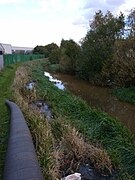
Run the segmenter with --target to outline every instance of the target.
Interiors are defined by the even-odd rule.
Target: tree
[[[74,41],[72,39],[68,40],[66,40],[62,39],[60,47],[61,52],[61,56],[60,63],[61,67],[63,70],[64,71],[71,74],[75,74],[76,70],[76,67],[78,59],[80,58],[81,50],[80,46]]]
[[[78,63],[78,73],[83,79],[92,80],[93,80],[100,77],[104,63],[110,59],[111,59],[113,53],[115,40],[121,38],[122,36],[124,25],[124,17],[122,13],[118,17],[114,17],[111,12],[107,11],[105,15],[101,12],[103,11],[98,11],[95,15],[92,22],[90,24],[90,29],[83,40],[81,44],[82,50],[82,57],[80,61]]]
[[[38,46],[38,45],[34,48],[33,53],[36,54],[46,54],[46,52],[44,46]]]
[[[131,10],[127,18],[126,25],[126,30],[127,32],[126,33],[127,37],[131,39],[135,39],[135,8],[131,9]]]
[[[46,58],[47,57],[51,57],[50,56],[53,51],[58,51],[59,50],[59,46],[57,44],[53,43],[43,46],[36,46],[33,51],[34,54],[44,54]]]
[[[59,64],[60,60],[60,48],[58,48],[53,50],[52,50],[49,56],[49,61],[50,59],[51,64]]]
[[[109,79],[113,85],[118,86],[127,87],[131,86],[135,86],[135,9],[132,9],[130,13],[126,19],[126,24],[125,26],[123,39],[119,39],[115,41],[114,50],[114,52],[111,60],[105,64],[102,70],[102,76],[103,76],[105,81],[107,81],[107,79]]]

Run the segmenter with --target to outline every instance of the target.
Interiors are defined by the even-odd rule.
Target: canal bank
[[[95,109],[91,109],[85,101],[73,95],[68,91],[63,91],[54,86],[44,74],[43,66],[47,65],[45,61],[28,62],[17,70],[15,79],[12,87],[14,99],[24,113],[31,131],[33,139],[43,173],[45,178],[58,177],[64,177],[64,172],[66,176],[72,171],[77,172],[77,166],[73,167],[72,165],[77,165],[82,162],[89,163],[88,169],[93,168],[101,174],[97,176],[104,175],[104,179],[110,179],[114,177],[113,179],[134,179],[135,175],[134,167],[135,161],[135,151],[134,138],[127,129],[113,118],[102,112]],[[45,100],[42,102],[47,102],[53,115],[53,121],[49,122],[44,115],[34,109],[31,108],[31,102],[38,102],[35,100]],[[32,81],[36,83],[32,91],[27,89],[27,84]],[[72,159],[76,160],[73,164]],[[66,147],[63,152],[63,147]],[[63,169],[63,164],[66,165]],[[68,169],[64,168],[68,167]]]
[[[74,136],[66,136],[67,133],[68,125],[72,130],[73,126],[76,130],[76,133],[70,133],[73,135],[80,133],[85,141],[90,144],[94,145],[95,148],[101,148],[100,151],[101,152],[94,156],[95,157],[94,161],[93,166],[97,169],[103,174],[117,172],[117,177],[123,179],[134,179],[135,175],[135,150],[134,139],[132,135],[124,126],[115,119],[102,112],[95,109],[90,108],[85,101],[73,95],[68,91],[63,91],[54,86],[53,82],[49,82],[49,78],[44,76],[44,72],[43,65],[45,66],[45,62],[38,62],[36,63],[32,62],[26,65],[21,69],[17,72],[14,86],[15,100],[21,107],[25,113],[25,117],[26,116],[33,135],[34,142],[39,155],[40,162],[44,173],[48,172],[52,164],[56,164],[54,157],[54,149],[59,151],[63,148],[58,144],[52,147],[52,142],[62,142],[62,139],[67,139],[67,137],[73,137],[67,140],[69,141],[68,148],[71,147],[71,143]],[[48,103],[50,108],[53,113],[54,121],[48,124],[43,117],[40,120],[41,115],[37,112],[32,112],[30,108],[29,103],[34,101],[38,98],[39,99],[44,99]],[[30,79],[35,81],[36,83],[35,89],[30,92],[24,89],[25,85]],[[111,159],[111,164],[110,166],[109,156],[107,159],[106,153],[102,152],[107,152]],[[101,154],[105,154],[101,158]],[[60,156],[59,155],[60,159],[64,156]],[[61,170],[58,167],[57,171]],[[47,142],[47,148],[45,142]],[[102,147],[104,151],[101,151]],[[67,161],[67,157],[65,160]],[[61,162],[60,160],[57,162]],[[101,164],[105,164],[102,166]]]

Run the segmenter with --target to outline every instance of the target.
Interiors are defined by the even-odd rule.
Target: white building
[[[22,47],[12,46],[12,53],[18,54],[22,53],[20,54],[27,54],[32,53],[33,48],[29,47]]]
[[[6,44],[0,43],[0,50],[2,53],[3,54],[12,54],[12,46],[10,44]]]
[[[33,49],[34,48],[28,47],[21,47],[13,46],[9,44],[0,43],[0,54],[31,54]]]

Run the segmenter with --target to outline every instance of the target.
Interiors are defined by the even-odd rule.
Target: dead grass
[[[47,122],[46,118],[37,111],[31,108],[29,104],[30,103],[35,99],[36,99],[36,91],[35,87],[32,91],[28,91],[25,87],[26,83],[30,80],[31,80],[31,76],[28,68],[27,68],[23,66],[18,68],[16,72],[16,76],[14,80],[13,89],[13,93],[14,101],[16,102],[23,112],[28,123],[28,125],[30,129],[37,154],[42,170],[44,177],[47,179],[53,178],[53,176],[58,177],[57,172],[54,160],[54,157],[52,156],[53,152],[53,138],[52,136],[50,124]],[[50,178],[50,174],[52,174],[51,176]]]
[[[13,89],[13,93],[14,101],[16,102],[23,112],[30,128],[37,154],[42,170],[45,179],[60,179],[62,175],[63,170],[65,174],[72,173],[78,169],[80,164],[88,162],[94,166],[97,170],[103,173],[111,173],[112,167],[110,158],[104,150],[86,142],[83,137],[79,134],[77,130],[69,125],[64,123],[66,122],[62,120],[58,120],[61,128],[61,137],[59,141],[55,135],[55,128],[48,122],[46,118],[37,111],[31,108],[29,104],[33,101],[37,99],[37,93],[35,87],[32,91],[28,91],[25,87],[26,83],[31,79],[31,69],[34,65],[34,63],[38,63],[33,61],[27,65],[19,67],[16,72],[16,76],[14,80]]]
[[[78,132],[75,128],[70,126],[69,124],[65,124],[64,121],[60,120],[59,121],[60,125],[62,129],[62,137],[60,142],[59,143],[58,149],[55,153],[55,157],[57,161],[57,163],[61,172],[63,171],[66,174],[70,174],[78,171],[80,165],[84,164],[88,164],[93,167],[99,172],[105,175],[107,174],[111,174],[112,169],[111,160],[105,151],[100,147],[100,148],[95,146],[91,144],[86,142],[82,136]]]

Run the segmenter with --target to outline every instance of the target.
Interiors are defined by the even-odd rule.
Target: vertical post
[[[3,69],[4,64],[3,59],[3,55],[0,55],[0,70]]]

